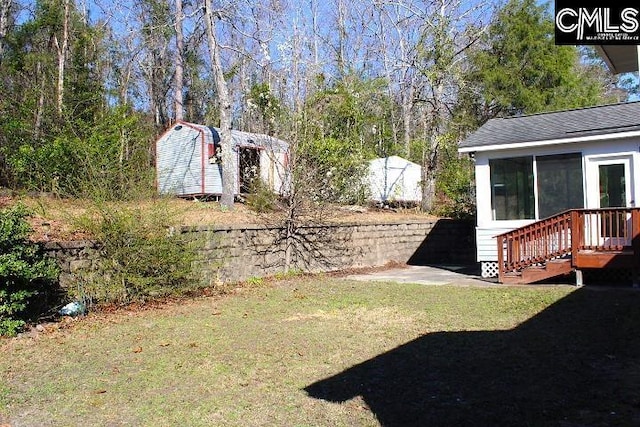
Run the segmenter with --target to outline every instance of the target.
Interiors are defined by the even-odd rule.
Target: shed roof
[[[283,152],[288,150],[289,145],[286,141],[264,134],[259,134],[241,131],[233,129],[231,132],[231,136],[235,145],[246,147],[251,147],[268,148],[274,151],[278,151]],[[165,135],[173,129],[179,129],[183,126],[187,126],[198,130],[202,132],[211,133],[213,141],[216,144],[220,143],[219,129],[210,126],[182,121],[178,121],[165,132]]]
[[[618,137],[630,136],[629,133],[636,132],[640,133],[640,102],[632,102],[606,105],[554,112],[504,118],[491,119],[459,145],[461,152],[481,151],[491,149],[511,148],[515,146],[537,145],[541,143],[567,143],[593,139],[604,139],[604,135],[614,135]]]
[[[398,168],[415,167],[420,168],[420,165],[403,158],[399,156],[392,156],[373,159],[369,161],[371,167],[377,167]]]

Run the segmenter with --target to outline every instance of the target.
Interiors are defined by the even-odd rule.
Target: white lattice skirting
[[[484,278],[490,278],[497,277],[498,275],[498,266],[497,262],[481,262],[481,277]]]

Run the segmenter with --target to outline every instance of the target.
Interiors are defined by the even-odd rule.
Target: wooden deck
[[[640,267],[640,208],[607,208],[605,209],[573,209],[497,236],[499,279],[500,283],[531,283],[585,269],[624,268],[634,269],[634,281],[638,278]]]

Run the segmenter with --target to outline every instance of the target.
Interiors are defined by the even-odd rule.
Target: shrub
[[[30,316],[29,305],[33,303],[34,297],[53,289],[53,282],[58,278],[58,269],[54,260],[45,257],[36,244],[27,240],[31,229],[26,219],[31,213],[22,205],[18,205],[0,210],[0,335],[14,335],[24,326],[25,322]]]
[[[148,299],[172,295],[191,290],[198,283],[192,267],[197,258],[197,242],[182,234],[171,232],[173,224],[171,212],[163,202],[154,202],[151,206],[133,208],[121,205],[97,204],[94,209],[80,220],[83,228],[92,233],[103,248],[97,271],[85,273],[79,296],[89,303],[120,303],[143,302]]]
[[[315,193],[313,198],[326,202],[335,202],[345,204],[356,204],[363,203],[368,197],[366,179],[368,168],[368,163],[365,158],[364,150],[360,147],[342,140],[330,138],[323,138],[305,142],[300,147],[300,157],[294,171],[294,179]]]
[[[48,191],[61,196],[81,197],[104,200],[130,200],[140,196],[146,196],[152,193],[154,172],[150,164],[149,142],[148,138],[149,130],[141,115],[133,113],[124,108],[110,108],[96,122],[72,121],[65,121],[65,127],[55,136],[36,144],[32,141],[26,141],[19,145],[16,150],[0,154],[5,155],[18,186],[30,190]]]
[[[447,150],[442,154],[443,160],[443,165],[440,170],[437,177],[437,186],[438,198],[436,206],[433,213],[440,216],[462,219],[469,219],[474,217],[476,212],[474,186],[474,167],[473,163],[469,158],[463,157],[459,157],[452,147],[447,147]]]
[[[246,198],[246,205],[252,210],[257,213],[264,213],[273,212],[277,206],[277,194],[273,192],[267,184],[263,182],[259,177],[253,180],[250,191]]]

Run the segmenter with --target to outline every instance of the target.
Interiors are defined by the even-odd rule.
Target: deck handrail
[[[498,260],[499,276],[501,280],[505,273],[515,271],[553,259],[563,257],[571,252],[571,211],[565,211],[556,215],[515,229],[496,236],[498,245]]]
[[[633,213],[639,208],[626,208],[611,208],[585,209],[577,210],[580,223],[575,226],[576,237],[574,247],[577,250],[587,250],[604,252],[611,251],[620,251],[632,246],[632,241],[634,234],[634,228]]]
[[[612,253],[619,251],[631,250],[640,263],[640,208],[599,208],[597,209],[571,209],[542,220],[523,226],[496,236],[498,248],[498,272],[501,283],[505,274],[536,265],[541,265],[554,259],[561,258],[580,251],[589,251],[603,253]]]

